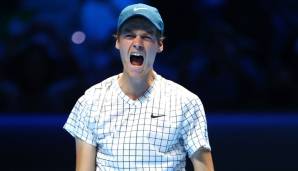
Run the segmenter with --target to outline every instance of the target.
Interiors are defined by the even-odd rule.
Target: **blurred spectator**
[[[298,110],[298,80],[297,76],[298,50],[298,2],[289,0],[282,1],[252,0],[239,1],[235,0],[191,1],[187,4],[175,3],[170,7],[167,2],[143,1],[154,5],[161,9],[166,21],[165,25],[167,29],[165,43],[166,51],[157,57],[158,62],[155,67],[158,72],[199,94],[201,98],[205,98],[206,107],[210,110]],[[135,0],[115,1],[104,1],[90,0],[86,1],[68,0],[59,2],[47,0],[38,2],[33,0],[27,1],[12,1],[0,7],[3,20],[0,31],[0,112],[63,112],[69,110],[84,89],[110,75],[118,73],[121,65],[118,52],[114,48],[112,35],[115,25],[110,23],[122,7],[135,2]],[[81,30],[86,36],[85,41],[80,44],[74,44],[69,37],[77,30]],[[167,15],[176,15],[168,19]],[[183,42],[182,46],[176,42]]]
[[[79,83],[79,79],[76,66],[73,59],[67,49],[63,44],[63,41],[59,41],[59,40],[55,33],[50,27],[34,25],[22,34],[17,36],[10,40],[8,45],[15,45],[13,49],[9,49],[7,56],[8,56],[5,67],[5,80],[15,84],[14,89],[18,89],[20,94],[18,97],[19,110],[25,112],[56,111],[60,111],[64,108],[58,108],[54,105],[58,102],[67,106],[62,100],[68,101],[68,103],[72,102],[71,99],[75,99],[75,97],[66,97],[66,92],[72,91],[70,94],[76,95],[76,91],[73,91]],[[64,91],[60,90],[53,91],[52,87],[56,84],[61,84],[61,82],[65,83],[67,88],[64,87]],[[76,80],[75,84],[69,85],[67,80]],[[55,99],[48,98],[55,94]],[[50,87],[53,94],[50,95],[49,91]]]

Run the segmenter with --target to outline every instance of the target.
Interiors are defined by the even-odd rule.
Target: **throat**
[[[136,79],[128,77],[127,77],[125,73],[124,74],[120,74],[118,78],[118,82],[119,86],[123,92],[125,94],[131,99],[135,100],[143,96],[150,86],[152,86],[153,83],[155,78],[155,74],[151,75],[145,79]]]

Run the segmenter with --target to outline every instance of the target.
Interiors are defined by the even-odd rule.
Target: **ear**
[[[117,38],[115,42],[115,48],[119,50],[119,39]]]
[[[158,51],[156,52],[161,53],[163,50],[163,41],[161,39],[158,43],[159,48],[158,46]]]

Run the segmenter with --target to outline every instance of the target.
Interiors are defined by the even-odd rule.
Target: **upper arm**
[[[83,141],[78,138],[75,139],[76,145],[76,171],[95,171],[96,165],[96,147],[87,143]]]
[[[198,150],[194,153],[190,157],[191,160],[195,171],[214,171],[213,161],[212,158],[211,151],[203,148]]]

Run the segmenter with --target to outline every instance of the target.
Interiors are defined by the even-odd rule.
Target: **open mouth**
[[[137,54],[131,54],[130,57],[130,63],[135,66],[141,66],[143,63],[144,59],[143,55]]]

